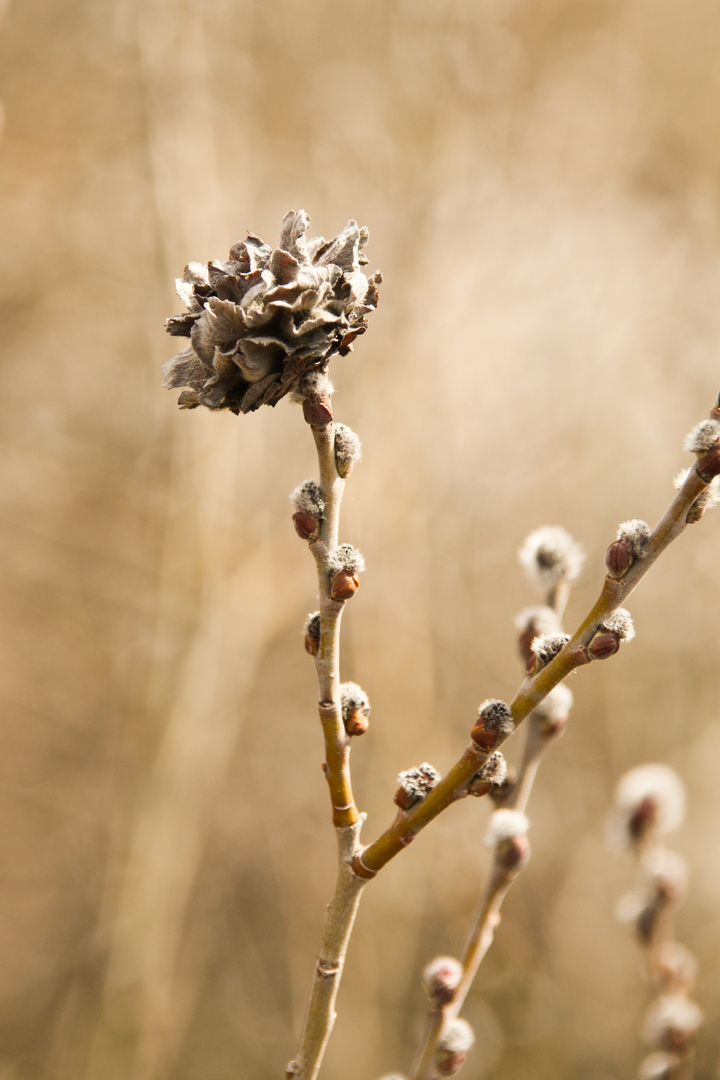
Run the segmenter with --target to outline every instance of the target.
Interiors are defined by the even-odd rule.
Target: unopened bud
[[[487,699],[479,707],[477,720],[471,732],[471,737],[476,746],[480,749],[490,751],[494,749],[500,739],[508,735],[514,730],[515,724],[511,709],[506,703],[498,699]]]
[[[677,1055],[661,1051],[651,1054],[642,1061],[638,1074],[638,1080],[678,1080],[683,1066],[682,1059]]]
[[[393,797],[396,804],[401,810],[407,810],[424,799],[440,780],[440,775],[436,769],[428,763],[423,763],[421,766],[402,772],[397,776],[400,786]]]
[[[314,480],[307,480],[293,491],[290,497],[295,509],[293,516],[293,522],[297,533],[302,539],[312,542],[318,539],[320,532],[320,525],[324,516],[324,503],[320,488]]]
[[[643,1037],[648,1044],[658,1046],[670,1051],[684,1052],[692,1045],[703,1018],[700,1008],[683,994],[663,994],[654,1001],[647,1012],[643,1026]]]
[[[468,784],[467,790],[468,794],[478,797],[486,795],[496,786],[502,786],[507,778],[507,766],[504,756],[499,750],[490,755],[479,771],[475,774]]]
[[[344,601],[352,597],[357,591],[360,584],[359,575],[365,568],[365,562],[360,552],[349,544],[342,544],[335,550],[329,560],[329,569],[331,574],[330,585],[330,596],[337,601]]]
[[[708,483],[720,474],[720,447],[716,446],[711,450],[699,457],[696,468],[698,473],[702,480]]]
[[[335,425],[334,442],[334,450],[336,469],[340,477],[344,479],[351,473],[355,464],[360,461],[362,456],[360,438],[347,426],[339,423]]]
[[[618,652],[620,645],[620,640],[617,634],[600,632],[595,635],[587,648],[587,654],[593,660],[603,660],[608,658]]]
[[[605,560],[608,570],[612,573],[614,577],[619,579],[625,574],[632,564],[633,560],[632,554],[629,546],[625,540],[616,540],[607,549]]]
[[[340,601],[345,601],[351,598],[357,591],[361,581],[355,572],[347,570],[341,570],[332,577],[330,593],[333,600]]]
[[[531,662],[530,671],[535,674],[544,667],[560,652],[570,639],[570,635],[560,633],[558,634],[543,634],[534,639],[531,645],[531,650],[534,658]]]
[[[518,873],[529,862],[530,848],[527,836],[528,820],[525,814],[517,810],[499,809],[494,812],[491,818],[486,839],[487,845],[495,849],[496,862],[509,872]]]
[[[454,1019],[448,1024],[439,1039],[435,1056],[435,1067],[440,1076],[454,1076],[466,1061],[467,1051],[474,1045],[475,1037],[471,1027],[464,1019]]]
[[[369,700],[367,695],[358,684],[349,682],[341,684],[341,707],[343,723],[347,734],[351,736],[358,736],[363,734],[367,731],[369,724],[369,717],[371,709]]]
[[[532,641],[537,637],[543,634],[555,634],[561,631],[560,621],[555,611],[547,605],[523,609],[514,619],[514,624],[519,632],[519,648],[521,656],[526,666],[534,655],[531,649]]]
[[[304,643],[306,651],[313,657],[317,656],[319,650],[321,629],[320,618],[320,612],[318,611],[307,616],[304,628]]]
[[[463,968],[461,963],[453,957],[439,956],[430,962],[425,968],[422,975],[422,980],[431,1005],[435,1008],[440,1008],[453,1000],[463,974]]]
[[[330,399],[326,395],[318,398],[312,397],[305,398],[302,403],[304,419],[310,425],[314,427],[326,427],[333,419],[333,414]]]

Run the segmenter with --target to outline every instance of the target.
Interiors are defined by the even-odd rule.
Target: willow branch
[[[343,725],[339,669],[341,617],[345,602],[333,599],[331,592],[331,556],[337,548],[340,504],[345,483],[337,473],[334,452],[334,426],[329,423],[321,427],[312,427],[317,451],[324,512],[318,539],[309,545],[317,565],[320,606],[320,639],[315,661],[319,697],[318,706],[325,744],[324,770],[331,798],[332,816],[338,839],[338,869],[334,896],[327,908],[320,949],[297,1053],[286,1069],[287,1080],[315,1080],[336,1018],[335,1003],[348,945],[364,882],[352,870],[351,863],[360,850],[359,838],[362,821],[353,798],[349,765],[350,739]]]
[[[644,557],[636,560],[622,579],[607,575],[597,601],[572,638],[552,660],[536,674],[527,677],[518,690],[510,706],[516,727],[523,722],[548,693],[578,667],[588,662],[587,647],[601,625],[627,598],[665,549],[686,528],[688,511],[709,483],[693,468],[666,513],[651,535]],[[487,759],[489,753],[472,741],[459,759],[422,801],[402,815],[354,860],[356,873],[370,879],[396,855],[407,846],[426,825],[452,804],[467,795],[467,785]],[[503,734],[498,737],[493,749],[497,749],[508,736]]]

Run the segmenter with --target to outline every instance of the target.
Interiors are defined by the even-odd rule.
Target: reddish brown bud
[[[456,1074],[465,1062],[467,1056],[465,1052],[461,1051],[457,1051],[439,1055],[436,1061],[436,1067],[437,1071],[440,1076],[452,1076]]]
[[[633,560],[633,555],[629,545],[625,540],[619,539],[612,543],[608,548],[606,553],[605,562],[608,569],[613,576],[620,579],[627,571],[632,564]]]
[[[703,481],[709,482],[715,477],[720,475],[720,446],[716,446],[698,458],[697,467],[697,471]]]
[[[354,571],[349,569],[341,569],[332,577],[330,593],[333,600],[340,601],[344,601],[352,597],[357,591],[359,587],[360,581],[358,574]]]
[[[305,421],[313,427],[326,427],[333,419],[333,414],[329,397],[325,396],[318,398],[308,397],[303,400],[303,413]]]
[[[417,802],[417,798],[410,793],[401,785],[394,794],[394,801],[398,808],[404,811],[408,810],[413,805]]]
[[[608,658],[618,652],[620,645],[620,638],[616,633],[610,632],[598,632],[587,647],[587,653],[591,660],[602,660]]]
[[[501,734],[500,729],[496,728],[487,728],[481,717],[471,731],[471,738],[476,747],[484,751],[491,751],[495,749]]]
[[[508,872],[518,872],[526,866],[530,856],[530,844],[527,836],[519,833],[496,847],[496,859]]]
[[[297,533],[300,538],[307,541],[312,542],[318,539],[320,530],[319,522],[311,515],[307,512],[303,510],[298,510],[293,515],[292,519]]]
[[[350,736],[358,736],[364,734],[368,729],[369,723],[368,716],[362,710],[357,709],[344,720],[344,725],[346,733]]]

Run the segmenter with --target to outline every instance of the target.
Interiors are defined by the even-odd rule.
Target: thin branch
[[[665,515],[651,535],[646,554],[634,562],[623,578],[606,577],[599,598],[575,634],[554,659],[537,673],[525,679],[510,706],[515,724],[519,725],[547,695],[556,686],[574,670],[589,660],[586,649],[600,626],[625,600],[668,545],[685,529],[688,510],[709,484],[693,469],[689,474]],[[355,859],[354,868],[359,875],[370,879],[396,855],[407,846],[424,827],[449,806],[467,794],[467,784],[487,759],[488,753],[471,741],[460,758],[423,800],[393,822],[391,826]],[[508,735],[499,735],[494,750],[504,742]]]
[[[336,1018],[335,1003],[353,924],[365,882],[352,871],[351,863],[360,851],[359,839],[362,821],[353,798],[349,765],[350,739],[343,725],[339,669],[340,657],[340,623],[345,601],[334,600],[331,595],[331,556],[337,548],[340,504],[345,483],[337,473],[334,452],[334,426],[330,423],[320,427],[312,426],[318,457],[321,490],[324,506],[319,538],[309,545],[317,564],[320,605],[320,642],[315,660],[319,697],[318,706],[325,742],[324,771],[331,796],[332,816],[338,839],[338,870],[334,896],[327,909],[320,948],[297,1054],[285,1069],[288,1080],[315,1080]]]

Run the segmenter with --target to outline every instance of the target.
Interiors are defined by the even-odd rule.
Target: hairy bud
[[[440,1008],[453,1000],[463,974],[462,964],[456,958],[444,956],[438,956],[427,965],[422,974],[422,980],[432,1008]]]
[[[292,493],[290,497],[294,507],[293,521],[297,533],[302,539],[312,542],[318,539],[320,532],[320,526],[324,516],[324,503],[319,485],[313,480],[307,480],[297,487]]]
[[[422,765],[400,773],[398,779],[400,786],[395,794],[394,801],[401,810],[407,810],[423,800],[440,780],[440,774],[433,766],[424,762]]]
[[[503,755],[499,750],[491,754],[478,772],[471,778],[467,788],[468,794],[478,797],[483,796],[491,792],[494,787],[504,785],[507,778],[507,764]]]
[[[476,746],[483,750],[489,751],[494,749],[501,737],[506,737],[514,730],[515,724],[510,707],[500,699],[488,699],[479,706],[478,719],[471,732],[471,737]]]
[[[357,591],[360,584],[359,575],[365,568],[365,562],[360,552],[349,544],[342,544],[335,550],[329,560],[329,567],[331,576],[330,587],[331,598],[337,601],[344,601],[350,599]]]
[[[339,476],[344,479],[351,473],[354,466],[361,460],[362,454],[360,438],[347,426],[339,423],[335,425],[334,446],[334,452],[336,468]]]
[[[585,556],[582,548],[564,528],[547,526],[536,530],[528,536],[519,553],[519,559],[528,576],[541,589],[551,589],[561,583],[572,585],[579,575],[585,560]]]
[[[351,682],[345,682],[340,685],[341,699],[341,708],[343,723],[347,734],[351,736],[358,736],[364,734],[367,730],[371,706],[367,695],[358,684]]]
[[[304,627],[304,643],[306,651],[313,657],[317,656],[319,650],[321,625],[320,622],[320,612],[316,611],[308,614]]]

